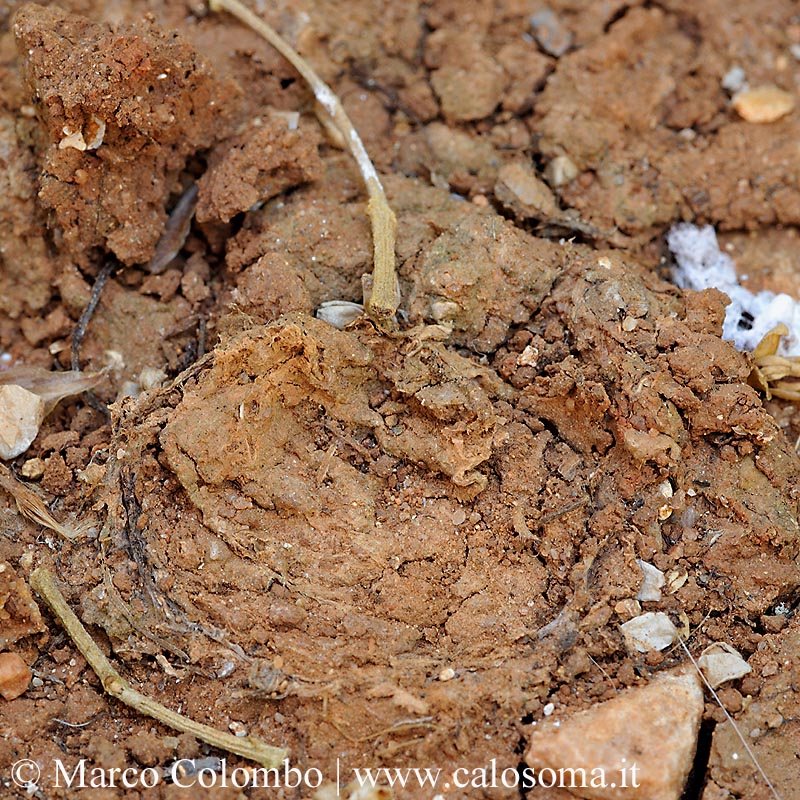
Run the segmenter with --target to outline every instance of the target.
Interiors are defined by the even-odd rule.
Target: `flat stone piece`
[[[0,387],[0,458],[8,460],[26,451],[37,435],[44,416],[44,402],[42,398],[18,385],[10,384]]]
[[[524,759],[545,780],[564,769],[566,781],[576,785],[564,785],[573,795],[591,800],[679,800],[694,757],[698,732],[704,704],[702,687],[696,674],[667,674],[654,678],[650,684],[622,692],[619,696],[566,719],[550,718],[536,726],[529,738],[530,744]]]

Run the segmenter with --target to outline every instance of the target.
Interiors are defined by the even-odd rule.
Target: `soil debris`
[[[32,596],[25,578],[14,569],[9,562],[3,560],[0,564],[0,649],[4,649],[25,637],[44,632],[46,629],[37,605]]]
[[[52,6],[30,5],[23,6],[15,17],[14,30],[22,64],[41,128],[34,132],[42,175],[38,195],[43,206],[51,211],[64,247],[79,264],[86,264],[94,248],[103,247],[127,265],[149,262],[168,219],[164,209],[190,156],[222,137],[228,130],[231,104],[236,102],[238,87],[214,78],[208,65],[181,36],[168,36],[153,25],[102,24]],[[76,146],[97,134],[88,129],[104,126],[102,141],[93,148]],[[71,131],[72,147],[62,147],[66,130]],[[88,53],[92,53],[92,69],[84,63]]]
[[[327,82],[354,120],[398,218],[399,329],[386,336],[358,314],[374,256],[359,173],[310,114],[314,99],[296,69],[244,27],[196,2],[65,0],[64,8],[21,6],[15,29],[0,9],[0,309],[0,367],[68,368],[78,342],[82,365],[109,371],[97,395],[112,407],[110,423],[80,396],[66,399],[44,421],[29,448],[0,471],[0,560],[15,570],[9,589],[0,577],[0,628],[36,676],[25,693],[0,705],[0,761],[32,758],[44,765],[40,787],[53,787],[52,763],[163,768],[178,758],[213,767],[223,754],[116,705],[62,633],[47,635],[25,581],[37,566],[57,573],[67,600],[136,690],[224,730],[257,736],[291,750],[291,766],[351,780],[353,767],[495,768],[515,776],[537,730],[659,685],[689,656],[680,648],[629,650],[620,626],[645,614],[663,615],[688,638],[692,653],[723,641],[752,669],[717,692],[785,799],[795,795],[797,604],[800,581],[798,414],[793,405],[752,389],[753,360],[723,340],[726,296],[668,284],[664,233],[679,221],[714,225],[750,291],[797,289],[795,227],[800,221],[796,113],[759,126],[742,119],[731,104],[733,65],[752,86],[775,84],[793,93],[800,36],[793,3],[768,0],[737,16],[723,0],[662,5],[548,3],[562,43],[537,42],[530,17],[544,8],[516,2],[278,0],[257,9]],[[703,800],[768,797],[766,785],[715,703],[704,707],[703,742],[712,741]],[[81,344],[80,319],[107,264],[114,268]],[[519,797],[519,787],[469,787],[469,798]],[[341,330],[312,315],[320,307],[351,311]],[[646,709],[648,725],[671,719],[673,696]],[[192,218],[191,192],[202,185],[209,218]],[[68,532],[70,539],[43,530],[16,510],[14,498],[32,518]],[[648,737],[655,765],[666,764],[660,734]],[[565,792],[536,788],[528,796],[553,800]],[[419,790],[395,788],[399,800],[418,800]],[[764,382],[786,366],[764,361]],[[164,784],[152,796],[167,800],[176,788]]]
[[[210,158],[208,169],[200,180],[197,213],[199,222],[214,220],[229,221],[234,214],[245,211],[299,184],[321,178],[324,171],[317,150],[318,140],[309,130],[290,130],[283,118],[269,117],[233,139],[225,141],[216,147]]]

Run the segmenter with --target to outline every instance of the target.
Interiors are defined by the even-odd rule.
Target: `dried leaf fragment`
[[[75,370],[71,371],[50,371],[39,367],[17,366],[0,372],[0,385],[15,384],[41,397],[45,404],[45,416],[51,412],[62,399],[79,394],[96,386],[104,376],[104,372],[92,373],[86,373]]]
[[[96,385],[102,377],[101,373],[88,375],[77,371],[65,372],[51,372],[37,367],[16,367],[0,373],[0,458],[7,460],[15,457],[26,451],[36,437],[43,418],[52,411],[61,399],[80,393]]]
[[[766,334],[753,351],[754,365],[748,380],[750,385],[764,392],[768,400],[773,397],[795,401],[800,400],[800,363],[800,358],[793,356],[785,356],[777,354],[781,338],[789,333],[787,326],[781,323]]]
[[[23,516],[55,532],[68,539],[72,540],[82,537],[88,528],[88,523],[78,526],[74,529],[60,523],[51,515],[41,498],[32,490],[16,479],[7,467],[0,465],[0,488],[12,495],[19,511]]]

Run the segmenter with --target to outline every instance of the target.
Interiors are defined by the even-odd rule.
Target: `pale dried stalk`
[[[42,597],[99,678],[106,692],[140,713],[147,715],[176,730],[188,733],[210,745],[252,760],[268,769],[274,769],[280,766],[289,754],[286,750],[269,745],[253,737],[238,737],[194,721],[170,709],[132,688],[113,667],[70,608],[57,586],[51,573],[46,568],[38,568],[30,575],[30,585]]]
[[[391,328],[398,305],[397,279],[395,269],[395,248],[396,218],[387,201],[380,179],[358,134],[335,93],[327,86],[308,63],[269,25],[258,17],[238,0],[208,0],[211,11],[227,11],[267,40],[300,74],[312,90],[318,102],[328,114],[357,163],[365,183],[369,199],[367,209],[371,222],[373,241],[374,266],[370,296],[364,298],[366,311],[376,324],[383,328]]]

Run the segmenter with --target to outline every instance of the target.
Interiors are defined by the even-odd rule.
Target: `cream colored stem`
[[[311,88],[317,100],[327,113],[356,161],[365,183],[369,199],[367,209],[371,222],[373,238],[374,265],[371,295],[364,300],[367,312],[380,327],[387,328],[392,326],[398,303],[395,267],[395,250],[396,218],[388,203],[378,175],[357,132],[336,95],[301,56],[270,26],[252,12],[238,0],[210,0],[209,6],[212,11],[227,11],[267,40],[301,75]]]
[[[68,605],[50,572],[42,567],[30,574],[30,585],[42,597],[99,678],[106,692],[137,711],[153,718],[176,730],[189,733],[210,745],[255,761],[268,769],[278,768],[288,756],[287,750],[274,747],[252,737],[238,737],[196,722],[170,709],[132,688],[114,668]]]

